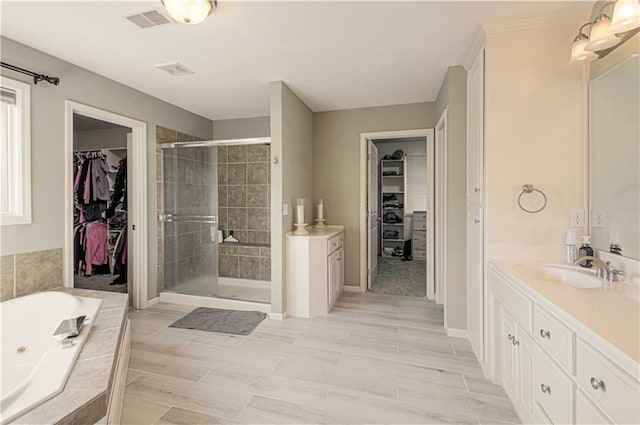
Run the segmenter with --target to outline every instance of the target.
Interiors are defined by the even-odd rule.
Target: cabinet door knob
[[[544,385],[546,384],[541,384],[541,391],[544,393],[549,394],[551,393],[551,389],[550,386]]]
[[[512,344],[515,346],[519,346],[519,341],[514,338],[513,337]]]
[[[474,219],[474,223],[476,223],[476,224],[480,222],[480,220],[478,219]]]
[[[508,334],[508,338],[511,342],[514,338],[514,336],[510,334]]]
[[[476,188],[478,187],[474,188],[474,192],[476,193],[480,192],[480,188]]]
[[[590,381],[590,383],[593,389],[596,390],[600,389],[603,391],[607,390],[606,389],[605,384],[602,380],[597,379],[596,377],[592,377]]]
[[[550,340],[550,334],[549,330],[540,329],[540,334],[542,338],[549,338]]]

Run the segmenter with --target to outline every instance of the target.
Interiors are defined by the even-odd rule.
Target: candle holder
[[[325,224],[326,220],[324,217],[324,203],[323,198],[320,198],[317,205],[317,217],[315,220],[316,224],[315,227],[323,227],[327,226]]]
[[[306,201],[304,198],[296,198],[296,203],[295,220],[294,225],[296,228],[293,235],[305,235],[309,233],[306,229],[307,223],[305,223],[305,214],[304,210]]]
[[[294,223],[294,225],[296,228],[296,229],[293,234],[296,235],[306,235],[310,233],[306,230],[307,223]]]
[[[322,219],[318,218],[319,219],[315,219],[316,225],[315,223],[315,227],[319,228],[324,227],[326,227],[326,223],[325,225],[326,219]]]

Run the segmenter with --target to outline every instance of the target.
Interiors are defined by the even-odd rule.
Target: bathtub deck
[[[467,340],[448,337],[443,330],[443,308],[425,299],[369,293],[364,294],[344,293],[329,316],[312,319],[266,320],[248,337],[167,327],[194,307],[160,304],[146,310],[132,312],[132,349],[122,424],[192,424],[355,423],[488,423],[519,422],[518,417],[502,389],[485,379]]]

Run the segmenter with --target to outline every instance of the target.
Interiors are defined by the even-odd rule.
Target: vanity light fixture
[[[588,26],[593,24],[590,22],[585,24],[581,27],[578,34],[575,38],[572,44],[571,52],[571,56],[570,63],[576,63],[580,62],[587,63],[592,61],[598,58],[598,55],[596,53],[585,50],[586,45],[589,43],[589,37],[583,33],[583,29]]]
[[[618,0],[615,5],[611,23],[611,29],[616,33],[620,33],[632,30],[640,27],[640,5],[637,0]]]
[[[603,13],[600,13],[593,23],[590,34],[589,41],[585,47],[585,50],[593,52],[604,50],[619,44],[622,40],[611,30],[611,18],[607,15]]]
[[[198,24],[204,21],[217,7],[217,0],[161,0],[162,4],[173,18],[180,22],[188,24]]]

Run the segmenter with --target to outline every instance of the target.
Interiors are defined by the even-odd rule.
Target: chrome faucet
[[[592,261],[596,270],[596,276],[603,279],[609,280],[611,272],[611,270],[608,263],[605,262],[599,258],[594,256],[582,256],[575,260],[574,264],[578,265],[583,262],[588,261]]]

